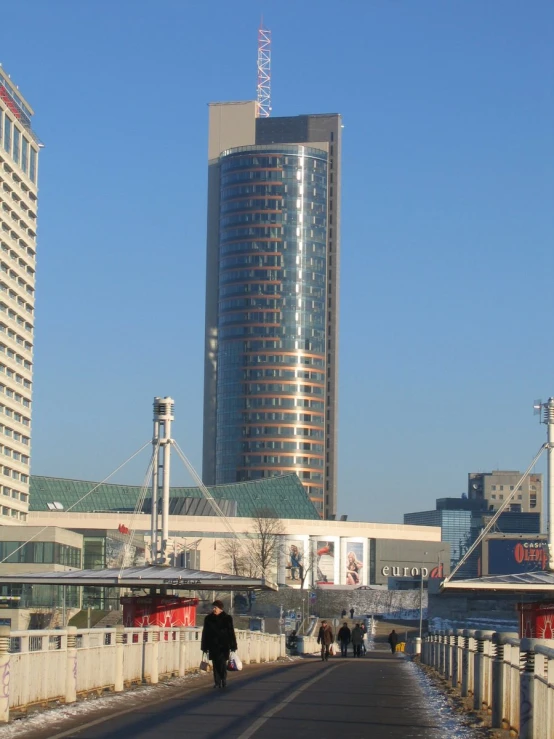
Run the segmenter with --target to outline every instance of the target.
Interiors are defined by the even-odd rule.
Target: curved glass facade
[[[325,151],[300,145],[246,146],[224,152],[220,159],[220,188],[217,381],[216,484],[255,479],[291,472],[297,473],[317,508],[322,511],[325,465],[326,315],[327,174],[328,156]]]

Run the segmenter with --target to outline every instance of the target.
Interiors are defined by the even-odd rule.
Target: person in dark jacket
[[[214,681],[214,687],[221,688],[226,687],[227,667],[230,651],[237,651],[237,646],[232,617],[225,612],[222,601],[216,599],[212,605],[212,612],[205,617],[201,641],[201,650],[208,653],[213,665]]]
[[[363,633],[358,624],[356,624],[352,630],[351,639],[353,647],[354,657],[361,657],[361,647],[363,640]]]
[[[328,661],[330,647],[334,640],[333,633],[330,626],[324,619],[318,633],[317,643],[321,645],[321,657],[322,661]]]
[[[337,638],[340,644],[341,648],[341,657],[347,657],[347,649],[351,639],[351,633],[346,621],[343,626],[338,630]]]
[[[388,640],[391,650],[392,653],[395,653],[396,649],[396,645],[398,644],[398,636],[396,633],[394,629],[393,629],[389,635]]]

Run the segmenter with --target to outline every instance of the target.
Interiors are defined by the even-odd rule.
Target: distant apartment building
[[[498,510],[508,497],[514,490],[522,476],[520,471],[505,471],[497,470],[491,472],[477,473],[473,472],[468,474],[468,499],[473,500],[484,501],[488,510],[493,511]],[[542,513],[542,474],[531,474],[526,477],[520,488],[515,494],[507,510],[514,513]]]
[[[26,522],[29,503],[29,481],[31,437],[31,405],[33,366],[38,160],[41,145],[30,124],[34,112],[5,71],[0,66],[0,375],[0,525]]]

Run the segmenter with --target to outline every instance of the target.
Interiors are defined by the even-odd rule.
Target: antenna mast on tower
[[[257,86],[257,113],[258,117],[269,117],[271,109],[271,31],[265,28],[263,22],[263,17],[258,31]]]

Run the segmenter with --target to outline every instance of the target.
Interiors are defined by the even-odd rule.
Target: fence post
[[[463,630],[462,650],[461,691],[461,697],[468,697],[469,679],[469,630]]]
[[[184,626],[179,629],[179,662],[178,675],[181,677],[185,675],[186,669],[186,642],[187,630]]]
[[[124,689],[124,649],[125,647],[124,642],[125,628],[123,624],[119,624],[114,628],[116,629],[115,638],[115,667],[114,692],[122,692]]]
[[[71,703],[77,701],[77,648],[76,644],[77,640],[77,628],[74,626],[67,626],[66,631],[66,680],[65,703]]]
[[[523,638],[520,643],[520,662],[522,670],[520,677],[520,722],[519,739],[534,739],[535,687],[535,654],[534,649],[535,639]]]
[[[160,630],[160,626],[152,626],[150,629],[150,635],[152,639],[150,657],[150,668],[151,672],[150,677],[150,684],[157,684],[159,681],[159,650]]]
[[[452,629],[448,629],[445,633],[444,639],[445,643],[444,652],[444,675],[447,680],[451,679],[452,674],[450,671],[452,668],[452,637],[453,633]]]
[[[0,722],[8,722],[9,718],[10,682],[10,626],[0,626],[0,678],[1,682],[0,689]]]
[[[504,705],[503,701],[504,695],[504,649],[505,645],[502,634],[495,632],[492,638],[492,655],[493,659],[492,666],[492,711],[491,724],[492,728],[502,728],[502,722],[504,715]]]
[[[459,630],[455,629],[453,633],[453,637],[450,639],[453,641],[452,652],[451,679],[451,686],[456,689],[458,685],[459,661]]]
[[[475,637],[477,641],[477,647],[474,662],[474,696],[473,705],[475,710],[482,710],[485,699],[485,641],[492,637],[493,632],[480,630],[475,632]]]

